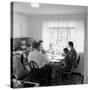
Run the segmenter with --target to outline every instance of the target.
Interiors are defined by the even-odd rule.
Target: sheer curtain
[[[68,41],[72,41],[74,42],[74,46],[78,53],[79,52],[83,52],[84,50],[84,20],[64,20],[60,21],[52,21],[44,22],[42,26],[42,38],[44,42],[43,45],[46,51],[49,47],[49,45],[51,42],[56,53],[61,53],[63,51],[63,47],[64,49],[67,45]]]

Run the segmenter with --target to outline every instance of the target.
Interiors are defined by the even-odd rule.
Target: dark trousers
[[[51,81],[52,69],[50,66],[46,65],[44,67],[38,70],[32,70],[28,73],[24,79],[25,81],[29,81],[36,82],[40,83],[41,86],[46,85],[50,85]]]
[[[40,69],[39,77],[41,81],[41,84],[46,83],[48,85],[52,84],[51,83],[52,70],[52,67],[48,65],[45,65],[44,67]]]

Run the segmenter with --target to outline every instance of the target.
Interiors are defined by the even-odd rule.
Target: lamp
[[[38,3],[33,2],[32,4],[31,2],[31,7],[35,8],[39,8],[40,6],[40,4]]]

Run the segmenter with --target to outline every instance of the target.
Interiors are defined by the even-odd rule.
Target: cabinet
[[[17,13],[14,13],[13,22],[13,37],[16,38],[28,37],[29,35],[29,27],[30,25],[29,24],[30,20],[29,22],[29,17],[28,16]]]

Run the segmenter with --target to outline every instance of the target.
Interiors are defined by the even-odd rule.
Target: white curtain
[[[42,26],[42,38],[44,42],[43,45],[45,50],[47,50],[49,48],[49,44],[51,43],[53,44],[53,48],[54,48],[56,53],[60,52],[58,53],[62,52],[62,49],[66,47],[68,42],[68,41],[72,41],[74,42],[74,46],[78,53],[79,52],[83,52],[84,50],[84,20],[63,20],[61,21],[52,21],[44,22]]]

